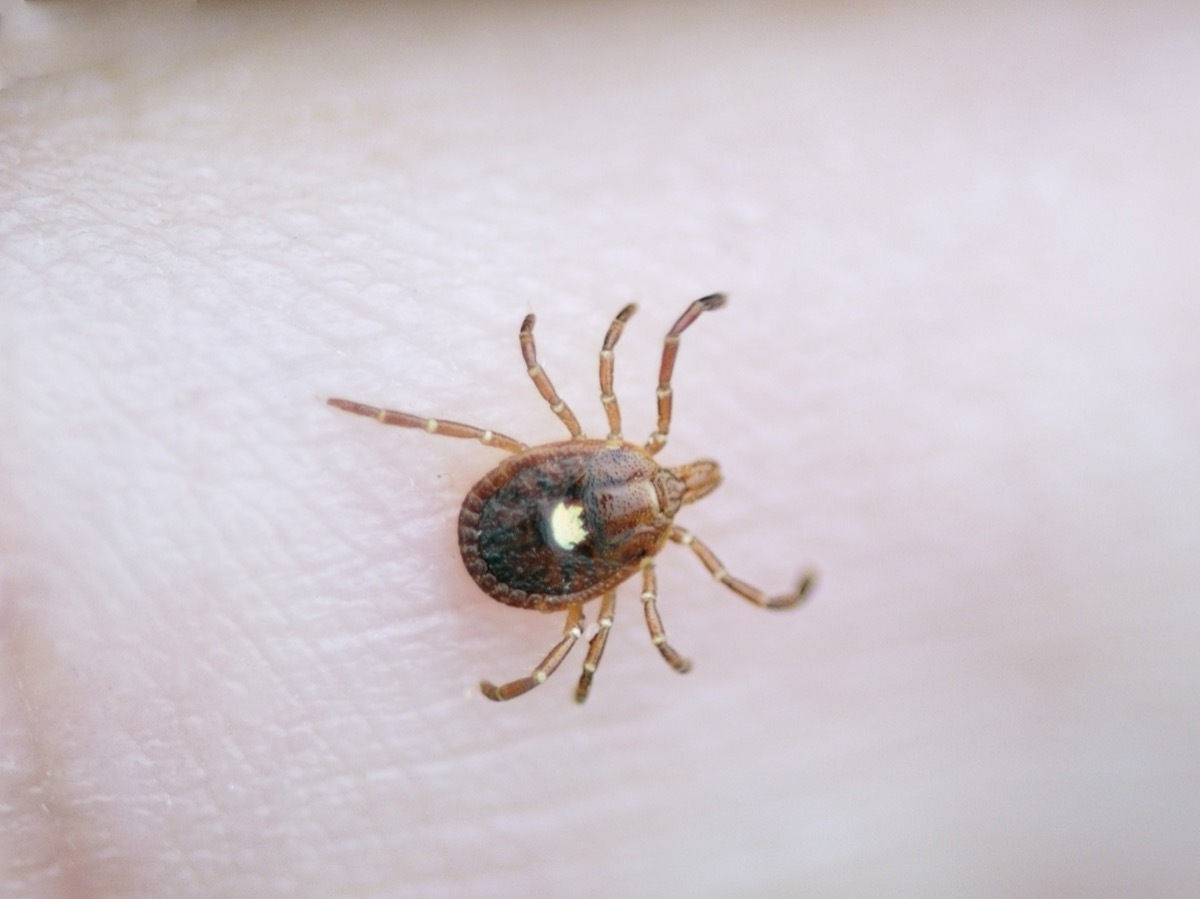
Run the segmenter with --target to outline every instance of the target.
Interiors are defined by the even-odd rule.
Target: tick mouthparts
[[[684,491],[681,500],[681,504],[686,505],[705,497],[718,487],[722,481],[722,476],[719,465],[716,461],[704,459],[671,469],[671,473],[684,484]]]

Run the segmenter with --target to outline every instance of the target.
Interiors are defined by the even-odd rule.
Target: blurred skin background
[[[1188,4],[849,5],[719,4],[65,4],[6,2],[0,6],[0,888],[3,896],[921,895],[1188,895],[1200,872],[1194,849],[1200,817],[1197,572],[1200,544],[1199,60],[1200,12]],[[476,590],[459,561],[454,527],[461,497],[500,457],[495,450],[356,420],[322,405],[329,395],[469,422],[536,443],[565,436],[523,372],[516,329],[536,311],[540,360],[591,434],[603,433],[595,355],[613,313],[638,301],[615,362],[627,435],[650,433],[661,337],[692,299],[721,289],[731,300],[687,332],[676,369],[675,420],[663,462],[719,459],[725,485],[680,516],[740,578],[779,593],[809,564],[822,576],[811,603],[794,612],[764,613],[715,585],[690,553],[669,546],[659,559],[659,605],[672,643],[696,665],[685,678],[669,670],[648,640],[635,585],[626,586],[588,705],[571,702],[581,649],[544,686],[507,705],[484,701],[476,684],[523,676],[558,638],[563,619],[504,608]]]

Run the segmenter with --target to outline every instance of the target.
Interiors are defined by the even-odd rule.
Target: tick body
[[[579,703],[586,699],[613,622],[617,586],[641,572],[643,613],[652,640],[670,666],[683,673],[691,666],[668,642],[658,610],[654,557],[670,541],[690,547],[712,576],[744,599],[768,609],[796,606],[809,592],[814,578],[807,572],[793,591],[774,598],[730,574],[709,548],[673,521],[680,508],[707,495],[721,483],[718,464],[707,459],[673,468],[662,467],[653,457],[667,442],[672,410],[671,379],[681,333],[704,312],[722,307],[726,297],[717,293],[693,302],[665,337],[657,394],[658,426],[643,446],[628,442],[622,437],[619,406],[612,389],[614,348],[635,306],[625,306],[609,327],[600,354],[601,399],[610,426],[607,439],[587,439],[571,409],[560,399],[537,361],[533,336],[534,316],[527,316],[519,333],[522,352],[533,383],[571,434],[569,440],[531,447],[503,434],[445,420],[429,419],[340,399],[329,399],[329,405],[389,424],[478,441],[511,453],[469,491],[460,510],[458,534],[463,563],[483,592],[508,606],[567,614],[563,636],[530,675],[498,686],[484,680],[480,688],[492,700],[508,700],[529,691],[549,678],[584,632],[583,605],[601,597],[596,634],[591,638],[576,693]]]

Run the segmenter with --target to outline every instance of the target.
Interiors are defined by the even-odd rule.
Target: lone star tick
[[[642,603],[651,639],[669,665],[682,674],[691,666],[667,641],[659,613],[654,559],[669,539],[690,548],[715,579],[751,603],[771,610],[794,607],[810,592],[815,576],[805,572],[793,592],[773,597],[731,575],[713,552],[690,532],[673,523],[678,509],[709,494],[722,482],[717,462],[705,459],[670,469],[658,465],[653,456],[666,445],[672,414],[671,380],[682,332],[704,313],[724,306],[725,295],[715,294],[694,301],[665,336],[657,393],[657,427],[642,447],[623,439],[619,405],[613,391],[614,349],[636,305],[624,307],[610,325],[600,350],[599,381],[610,432],[606,439],[587,439],[570,407],[560,398],[537,359],[533,333],[535,316],[526,316],[518,337],[528,372],[539,392],[569,431],[571,439],[531,447],[506,435],[447,420],[426,418],[337,398],[327,400],[331,406],[389,424],[480,442],[511,454],[470,489],[460,510],[458,532],[463,564],[480,588],[493,599],[510,606],[547,612],[567,611],[563,637],[529,675],[499,686],[484,680],[480,688],[487,698],[498,701],[515,698],[541,684],[554,672],[584,632],[583,604],[601,596],[597,633],[591,638],[574,698],[585,702],[614,618],[617,585],[642,572]]]

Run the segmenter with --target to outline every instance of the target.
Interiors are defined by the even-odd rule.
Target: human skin
[[[994,8],[554,4],[353,6],[353,14],[306,5],[95,9],[17,4],[0,10],[0,166],[0,896],[1185,895],[1198,876],[1200,709],[1195,665],[1200,547],[1200,184],[1199,13],[1186,3],[998,6]],[[661,337],[692,299],[722,289],[731,299],[685,334],[676,371],[676,417],[663,463],[719,459],[726,483],[680,516],[740,578],[781,593],[811,564],[821,581],[800,610],[760,611],[715,583],[686,549],[669,545],[659,558],[660,608],[671,640],[695,665],[681,678],[650,644],[634,582],[621,591],[613,634],[586,706],[571,702],[581,647],[543,687],[503,705],[482,698],[477,682],[525,675],[559,637],[563,618],[507,608],[480,594],[458,560],[455,524],[460,499],[503,453],[351,416],[324,405],[334,395],[493,428],[533,444],[566,436],[525,375],[516,329],[534,311],[543,366],[592,435],[605,431],[595,372],[602,333],[625,302],[640,303],[617,350],[617,388],[630,437],[650,433]]]

